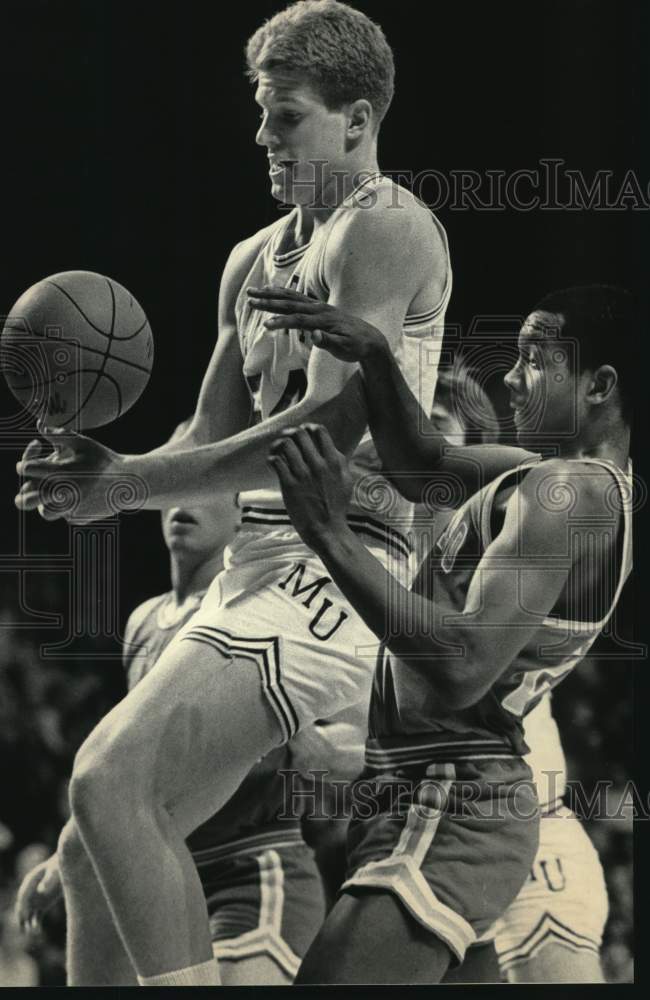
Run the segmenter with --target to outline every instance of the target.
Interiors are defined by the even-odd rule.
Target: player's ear
[[[359,139],[363,134],[371,128],[372,118],[372,107],[369,101],[365,99],[359,99],[348,105],[348,120],[347,133],[349,138],[353,140]]]
[[[588,401],[595,405],[600,405],[610,399],[615,389],[618,382],[618,375],[615,369],[610,365],[603,365],[594,371],[588,394]]]

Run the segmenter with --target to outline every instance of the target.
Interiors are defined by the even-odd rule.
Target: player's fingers
[[[267,312],[284,316],[291,317],[303,314],[307,315],[322,314],[324,307],[321,302],[312,302],[307,300],[301,301],[293,301],[278,299],[269,299],[267,300],[250,300],[251,308],[255,311]]]
[[[19,492],[16,496],[14,501],[16,507],[20,510],[28,511],[36,509],[40,501],[40,494],[38,490],[34,488],[34,483],[24,483]]]
[[[291,435],[285,435],[281,438],[275,453],[280,455],[287,465],[291,473],[296,480],[303,480],[308,477],[309,473],[308,467],[303,458],[301,450],[293,439],[293,434]]]
[[[266,285],[259,288],[249,287],[247,291],[248,296],[252,298],[263,299],[276,298],[297,301],[309,302],[316,301],[312,296],[309,296],[294,289],[287,288],[280,286]]]
[[[70,459],[60,456],[54,452],[45,458],[29,459],[19,461],[16,465],[16,470],[19,475],[27,479],[39,480],[51,475],[60,467],[70,463]]]
[[[327,325],[327,317],[321,312],[317,312],[310,314],[303,312],[290,312],[286,310],[280,314],[274,315],[264,321],[264,326],[268,329],[284,329],[289,327],[293,329],[314,330]]]
[[[14,910],[16,917],[21,924],[26,924],[29,920],[35,911],[34,900],[34,893],[38,886],[42,877],[42,866],[36,866],[23,880],[19,888],[15,903]]]
[[[27,446],[23,452],[22,456],[22,460],[33,459],[44,452],[44,445],[42,441],[38,439],[33,439]]]
[[[316,443],[320,453],[328,464],[340,467],[344,459],[343,454],[337,449],[329,432],[323,425],[317,424],[306,424],[306,428],[312,438]]]
[[[270,454],[267,459],[267,463],[275,472],[279,480],[281,488],[295,486],[295,480],[281,454]]]
[[[46,521],[52,521],[60,519],[63,515],[60,511],[53,511],[49,509],[41,502],[39,502],[37,507],[39,515]]]
[[[324,467],[324,461],[318,445],[310,434],[305,424],[295,429],[292,429],[290,438],[296,446],[299,451],[303,461],[312,473],[321,473]]]

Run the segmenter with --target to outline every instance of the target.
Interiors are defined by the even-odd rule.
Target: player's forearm
[[[428,689],[433,690],[439,706],[450,708],[465,707],[473,702],[473,692],[476,688],[476,630],[464,629],[461,624],[451,625],[444,624],[439,610],[433,602],[403,587],[367,549],[349,529],[345,528],[317,540],[313,545],[334,581],[370,629],[389,649],[393,654],[426,677]]]
[[[267,465],[269,447],[285,429],[311,421],[327,426],[339,450],[350,453],[359,442],[367,425],[365,405],[360,385],[360,376],[351,378],[341,392],[324,403],[308,398],[278,415],[224,440],[179,451],[155,451],[143,455],[125,456],[124,473],[139,477],[146,485],[147,494],[144,507],[158,510],[179,503],[199,505],[212,501],[216,492],[235,492],[248,489],[277,488],[277,478]]]
[[[415,502],[421,502],[423,491],[430,482],[441,457],[444,438],[438,434],[410,389],[388,344],[384,342],[373,349],[361,362],[367,398],[368,420],[374,442],[387,474],[404,496]]]

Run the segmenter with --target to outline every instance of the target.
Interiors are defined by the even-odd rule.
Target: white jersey
[[[267,238],[261,246],[236,300],[235,311],[245,377],[251,393],[256,421],[267,419],[299,401],[307,389],[307,368],[312,347],[309,335],[297,330],[269,330],[264,327],[265,314],[252,310],[245,289],[267,285],[284,286],[324,301],[328,300],[330,292],[323,269],[327,244],[335,222],[345,210],[364,210],[380,188],[390,189],[394,205],[398,194],[407,211],[419,204],[410,193],[379,173],[366,178],[315,232],[309,242],[285,253],[278,252],[283,238],[296,219],[296,210],[269,227]],[[431,411],[446,312],[452,281],[446,233],[432,214],[432,221],[441,236],[446,256],[446,279],[441,297],[426,312],[406,314],[395,356],[408,383],[425,411]],[[368,431],[351,458],[351,467],[366,488],[355,492],[355,501],[350,513],[351,527],[363,525],[365,534],[385,543],[388,521],[405,531],[409,529],[412,505],[398,495],[378,473],[382,467]],[[286,517],[280,492],[275,490],[253,490],[240,493],[239,503],[243,510],[242,523],[283,523]],[[408,548],[401,534],[388,530],[396,547]]]
[[[566,770],[566,762],[557,725],[551,710],[551,695],[549,691],[524,719],[524,738],[531,751],[525,758],[533,773],[533,777],[537,790],[537,796],[542,814],[552,811],[560,804],[566,790],[567,775]]]

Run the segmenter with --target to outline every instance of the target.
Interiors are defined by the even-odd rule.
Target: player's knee
[[[130,774],[124,754],[116,745],[110,746],[104,745],[101,739],[90,738],[79,751],[75,760],[69,790],[71,812],[76,824],[85,833],[91,833],[98,822],[104,826],[111,821],[111,817],[119,818],[129,799],[129,790],[132,784],[133,768]],[[121,803],[121,809],[116,809],[116,802]]]

